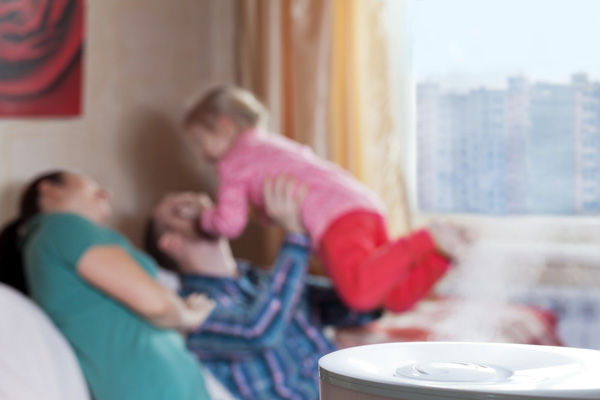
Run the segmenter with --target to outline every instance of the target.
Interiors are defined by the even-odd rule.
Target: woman
[[[18,279],[21,259],[25,267],[29,291],[36,302],[43,308],[70,343],[76,353],[95,400],[145,399],[195,400],[208,398],[201,373],[192,355],[186,351],[183,339],[176,331],[189,331],[200,326],[215,305],[206,298],[195,294],[183,300],[153,280],[158,268],[150,258],[136,249],[121,235],[103,226],[111,213],[108,195],[95,181],[83,175],[60,171],[44,175],[31,183],[22,196],[19,218],[2,232],[0,266],[16,269],[16,273],[4,274]]]

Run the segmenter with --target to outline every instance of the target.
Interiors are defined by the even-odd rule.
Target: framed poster
[[[84,0],[0,0],[0,117],[55,116],[78,116],[81,110],[82,70],[82,54],[84,38]]]

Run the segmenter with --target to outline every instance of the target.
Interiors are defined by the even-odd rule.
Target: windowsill
[[[570,251],[580,251],[572,249],[580,249],[586,253],[593,252],[600,258],[600,217],[590,217],[518,216],[498,216],[455,214],[440,214],[416,212],[412,214],[415,226],[424,226],[434,220],[451,220],[471,228],[479,234],[483,239],[511,243],[516,246],[527,245],[547,245],[551,244],[560,246],[575,245]]]
[[[473,228],[480,246],[491,249],[492,253],[509,263],[516,262],[522,263],[524,269],[528,264],[535,268],[542,266],[538,272],[537,284],[563,286],[590,287],[600,287],[600,217],[547,217],[541,216],[499,217],[453,214],[428,214],[420,213],[414,216],[417,226],[423,226],[435,219],[449,220]],[[531,259],[530,265],[522,260]],[[490,261],[494,260],[494,256],[490,256]]]

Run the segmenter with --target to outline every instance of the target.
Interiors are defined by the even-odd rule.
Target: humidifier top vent
[[[464,400],[564,399],[600,399],[600,380],[597,375],[600,370],[600,351],[558,347],[508,344],[431,342],[427,343],[394,343],[356,347],[335,352],[324,357],[319,361],[322,393],[322,399],[327,400],[326,394],[334,387],[367,395],[363,398],[417,400]],[[323,391],[324,385],[330,389]]]

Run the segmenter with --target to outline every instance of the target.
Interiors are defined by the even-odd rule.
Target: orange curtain
[[[402,10],[397,6],[406,4],[406,0],[244,0],[238,2],[238,80],[241,85],[253,91],[264,101],[271,112],[271,128],[302,143],[312,146],[316,153],[341,165],[381,195],[389,209],[388,221],[391,233],[398,234],[409,229],[410,225],[403,173],[405,168],[401,149],[404,137],[410,128],[409,114],[402,114],[401,91],[393,59],[395,46],[406,45],[398,42],[390,28],[402,23]],[[397,13],[392,24],[385,22],[390,13]]]
[[[327,127],[329,90],[327,73],[330,57],[331,2],[327,0],[323,1],[303,0],[244,0],[238,2],[238,83],[254,92],[267,106],[271,114],[270,128],[302,143],[310,145],[321,156],[329,158]]]
[[[365,176],[363,150],[363,133],[362,114],[360,106],[360,92],[361,88],[360,75],[360,64],[361,50],[358,46],[361,36],[360,27],[361,19],[359,14],[361,5],[355,0],[333,0],[332,25],[332,56],[330,66],[330,101],[329,105],[330,125],[331,159],[351,172],[358,178],[365,181]]]
[[[328,0],[236,0],[237,83],[255,93],[265,104],[270,112],[269,129],[311,146],[321,157],[330,158],[328,127],[329,79],[328,71],[330,60],[331,47],[330,36],[332,3]],[[264,265],[270,264],[277,252],[281,239],[281,233],[278,229],[266,228],[252,221],[245,236],[232,244],[237,254]]]
[[[350,171],[379,194],[389,208],[388,225],[392,234],[396,235],[408,231],[411,225],[404,173],[406,169],[403,149],[411,127],[410,101],[405,101],[410,94],[410,87],[407,83],[407,60],[399,62],[398,57],[403,46],[407,46],[408,29],[406,21],[406,0],[332,0],[332,58],[330,68],[330,115],[332,159]]]

